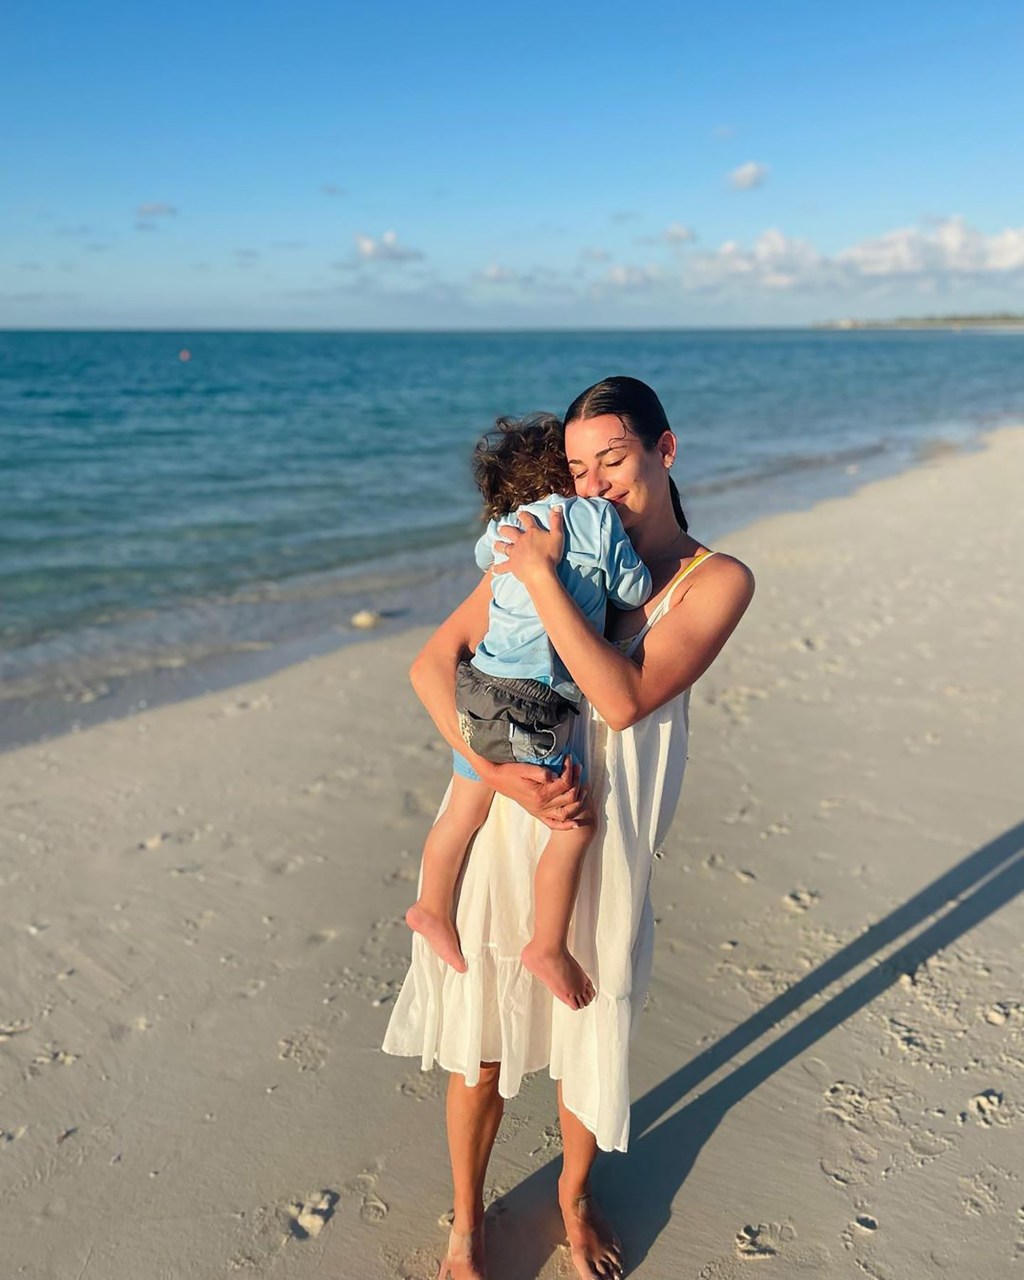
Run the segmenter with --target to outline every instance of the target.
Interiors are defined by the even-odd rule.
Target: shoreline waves
[[[372,560],[367,566],[277,582],[254,583],[235,593],[127,615],[116,624],[88,627],[41,641],[20,653],[0,652],[0,752],[217,689],[225,689],[367,638],[351,617],[366,609],[381,615],[375,637],[440,622],[474,584],[477,573],[470,554],[477,528],[468,523],[462,537],[420,552],[399,552]],[[773,514],[802,510],[948,453],[980,448],[981,430],[966,438],[926,437],[903,449],[869,446],[841,454],[777,464],[768,475],[691,485],[684,497],[691,529],[710,542]]]
[[[623,367],[656,387],[682,439],[677,478],[693,528],[709,540],[780,510],[799,509],[911,464],[923,449],[972,445],[979,433],[1024,418],[1024,368],[1007,342],[982,334],[842,334],[807,331],[689,331],[488,334],[0,333],[0,461],[6,498],[0,521],[0,750],[190,691],[245,678],[348,639],[350,616],[366,608],[387,614],[384,630],[438,619],[457,596],[478,524],[478,498],[469,476],[470,447],[499,410],[559,409],[569,392]]]

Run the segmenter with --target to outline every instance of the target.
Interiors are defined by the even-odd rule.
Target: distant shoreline
[[[846,318],[821,322],[810,327],[820,330],[837,330],[841,331],[860,330],[952,330],[972,329],[985,331],[1000,330],[1024,330],[1024,315],[993,314],[989,315],[958,315],[927,317],[909,317],[890,320],[861,320]]]

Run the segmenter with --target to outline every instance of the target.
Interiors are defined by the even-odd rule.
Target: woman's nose
[[[602,495],[608,487],[607,481],[598,475],[593,474],[589,474],[583,478],[582,485],[577,486],[580,491],[580,496],[587,497],[598,497]]]

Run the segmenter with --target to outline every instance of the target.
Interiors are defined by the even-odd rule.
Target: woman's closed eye
[[[588,471],[583,471],[575,473],[570,473],[571,478],[575,483],[586,477]],[[605,469],[609,469],[621,465],[625,458],[620,457],[619,459],[613,462],[604,462]]]

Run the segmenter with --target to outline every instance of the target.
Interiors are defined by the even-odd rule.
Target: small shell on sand
[[[354,627],[361,629],[371,629],[379,625],[382,619],[382,615],[377,611],[368,609],[364,609],[353,615],[350,620],[350,624]]]

